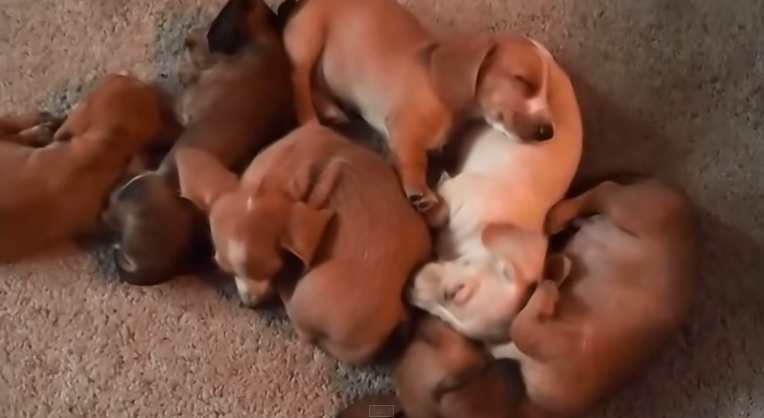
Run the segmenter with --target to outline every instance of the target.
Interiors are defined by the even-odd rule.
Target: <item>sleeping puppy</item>
[[[178,103],[177,110],[186,128],[157,170],[136,177],[112,195],[109,211],[105,215],[118,235],[114,256],[121,280],[136,285],[155,285],[179,275],[199,271],[207,260],[211,261],[212,253],[206,216],[189,201],[180,197],[175,154],[179,149],[194,148],[206,151],[229,170],[240,173],[260,150],[289,131],[296,124],[288,62],[275,21],[275,15],[262,0],[230,0],[213,21],[207,31],[194,31],[186,40],[187,59],[179,71],[188,86]]]
[[[445,323],[432,316],[427,315],[418,322],[413,340],[406,350],[395,370],[397,390],[397,396],[374,396],[362,399],[351,405],[340,413],[339,418],[358,418],[371,416],[369,406],[374,405],[386,406],[385,413],[394,408],[397,416],[412,418],[510,418],[522,391],[522,383],[505,367],[508,363],[492,360],[476,343],[465,338]]]
[[[440,41],[407,9],[393,0],[304,0],[298,2],[287,21],[284,31],[285,46],[293,64],[292,74],[298,115],[301,123],[316,119],[342,120],[344,116],[340,108],[345,106],[359,112],[364,119],[387,138],[395,166],[406,194],[419,211],[428,212],[437,202],[437,198],[426,183],[427,152],[442,148],[455,122],[464,117],[482,119],[515,137],[530,141],[542,141],[552,138],[554,130],[543,95],[543,63],[532,43],[523,37],[506,37],[500,44],[483,35],[461,35]]]
[[[430,257],[431,237],[424,221],[408,203],[397,181],[394,170],[381,157],[315,122],[302,126],[266,149],[253,160],[241,180],[206,153],[188,149],[179,150],[177,156],[182,193],[209,215],[216,262],[225,271],[235,275],[238,291],[245,305],[255,307],[277,292],[299,336],[306,341],[314,342],[339,360],[356,364],[365,363],[375,356],[406,316],[401,293],[410,274]],[[300,259],[305,275],[274,280],[288,259],[286,254]]]
[[[157,137],[162,130],[158,91],[131,76],[111,74],[100,79],[93,89],[70,113],[61,127],[45,147],[33,148],[17,143],[0,141],[0,257],[0,261],[13,262],[70,239],[81,233],[90,232],[98,223],[100,213],[107,200],[109,191],[119,179],[133,155]]]
[[[564,196],[577,170],[582,150],[582,123],[575,93],[567,75],[543,46],[528,39],[543,64],[539,70],[544,81],[539,91],[540,99],[548,102],[555,133],[553,139],[540,143],[527,143],[507,138],[496,130],[481,126],[467,134],[456,154],[456,165],[451,176],[445,174],[437,189],[444,204],[428,215],[431,224],[437,228],[435,240],[438,260],[427,265],[415,276],[410,297],[412,303],[449,323],[466,336],[490,342],[507,341],[510,322],[527,300],[535,283],[541,278],[547,247],[547,237],[544,231],[544,220],[549,209]],[[502,36],[494,40],[499,46],[508,40]]]
[[[576,197],[559,203],[550,212],[547,225],[550,232],[559,232],[574,218],[579,228],[560,254],[549,256],[549,262],[557,265],[547,280],[540,282],[527,305],[514,320],[510,330],[512,344],[495,347],[492,351],[495,356],[518,360],[528,394],[516,417],[569,417],[580,416],[644,371],[679,329],[690,312],[699,277],[698,267],[701,233],[697,217],[688,198],[682,192],[654,179],[643,179],[623,184],[606,181]]]

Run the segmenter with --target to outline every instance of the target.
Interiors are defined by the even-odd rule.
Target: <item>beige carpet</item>
[[[593,416],[617,418],[677,417],[696,418],[764,417],[764,24],[764,7],[760,0],[431,0],[410,4],[425,19],[448,27],[494,31],[519,29],[544,41],[574,74],[587,125],[586,172],[623,167],[649,170],[681,182],[702,208],[709,241],[705,264],[706,280],[697,314],[678,342],[643,379]],[[298,343],[283,317],[244,310],[191,278],[155,288],[133,288],[116,283],[108,264],[96,254],[74,253],[0,268],[0,417],[282,417],[289,418],[330,416],[341,401],[390,386],[382,374],[338,365],[319,352]],[[72,104],[93,79],[106,71],[129,69],[173,87],[172,70],[185,30],[217,11],[223,0],[0,0],[0,111],[20,110],[34,105],[58,111]]]

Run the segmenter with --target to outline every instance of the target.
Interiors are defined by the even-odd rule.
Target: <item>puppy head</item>
[[[263,33],[274,33],[277,26],[276,15],[263,0],[229,0],[223,7],[211,24],[207,34],[207,41],[210,53],[220,53],[224,55],[234,55],[243,47]]]
[[[317,210],[284,194],[270,192],[262,194],[239,187],[237,177],[227,170],[216,160],[206,153],[190,149],[182,149],[176,154],[181,192],[209,215],[211,235],[215,248],[215,259],[221,269],[235,276],[243,301],[254,301],[271,292],[270,285],[273,278],[282,268],[284,251],[289,252],[301,260],[305,269],[309,268],[319,246],[326,226],[333,216],[333,211],[327,209]]]
[[[514,36],[497,37],[497,47],[485,62],[480,75],[477,94],[479,105],[486,120],[490,125],[508,135],[515,136],[524,141],[543,141],[551,139],[554,135],[554,126],[547,98],[551,55],[538,44],[526,37]]]
[[[121,280],[129,284],[145,286],[158,284],[169,280],[178,275],[187,273],[211,261],[211,247],[206,217],[189,201],[178,196],[163,177],[154,173],[145,173],[134,178],[111,194],[109,204],[103,215],[105,221],[115,235],[114,260]]]
[[[106,151],[116,147],[122,147],[130,145],[130,149],[141,148],[159,136],[163,127],[161,97],[157,89],[129,75],[109,74],[99,80],[89,94],[74,107],[57,133],[54,139],[58,141],[71,138],[73,142],[84,147]]]
[[[513,261],[519,257],[538,257],[528,251],[539,251],[539,242],[544,238],[504,225],[489,225],[483,231],[481,237],[487,252],[464,256],[452,261],[427,263],[414,277],[409,296],[412,304],[440,318],[468,337],[489,342],[505,342],[509,337],[509,325],[528,300],[534,279]],[[533,249],[527,251],[526,246]],[[541,258],[544,252],[541,248]]]

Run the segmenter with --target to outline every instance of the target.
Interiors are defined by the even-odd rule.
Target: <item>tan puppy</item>
[[[414,337],[396,368],[397,396],[375,396],[363,399],[346,408],[338,417],[343,418],[355,418],[390,415],[371,415],[369,405],[385,406],[385,413],[394,408],[397,416],[412,418],[505,418],[510,418],[522,391],[521,383],[514,379],[510,371],[505,369],[506,363],[492,360],[476,343],[466,339],[445,323],[427,314],[417,325]]]
[[[99,81],[92,91],[73,109],[61,128],[56,132],[53,143],[43,148],[32,148],[9,142],[0,142],[0,256],[0,260],[7,262],[15,261],[68,239],[96,225],[110,188],[117,182],[132,155],[160,134],[162,126],[158,94],[155,89],[132,77],[120,75],[107,75]]]
[[[527,390],[527,398],[516,417],[571,417],[581,415],[641,373],[674,335],[688,316],[699,277],[698,264],[700,233],[698,220],[689,200],[683,193],[654,179],[643,179],[626,185],[604,182],[575,198],[561,202],[550,212],[548,226],[551,232],[561,231],[572,218],[589,217],[578,221],[580,228],[566,245],[562,254],[550,256],[550,262],[557,264],[549,278],[559,281],[569,275],[560,287],[552,280],[542,280],[526,306],[515,319],[510,332],[513,344],[493,348],[494,356],[518,359]]]
[[[522,37],[512,37],[498,45],[486,36],[466,35],[440,41],[407,9],[393,0],[303,0],[298,2],[285,28],[284,37],[286,49],[293,63],[293,78],[298,115],[301,123],[316,119],[316,107],[320,116],[328,118],[342,117],[336,101],[358,111],[366,121],[387,137],[395,166],[407,195],[421,212],[428,211],[437,201],[437,197],[428,187],[426,181],[427,151],[441,149],[457,117],[466,116],[483,119],[502,130],[526,140],[538,141],[550,139],[555,132],[543,97],[543,65],[531,42]]]
[[[548,102],[555,129],[554,138],[541,143],[528,143],[508,139],[497,131],[482,127],[468,133],[457,154],[456,165],[451,176],[445,175],[437,189],[444,204],[437,213],[432,213],[431,220],[438,229],[435,240],[438,261],[429,264],[415,277],[411,297],[412,303],[448,322],[462,333],[476,339],[496,342],[507,341],[510,322],[527,300],[534,284],[541,278],[547,247],[547,237],[544,231],[544,220],[549,209],[564,196],[576,172],[581,157],[583,132],[580,113],[573,87],[567,75],[543,46],[528,39],[536,54],[543,63],[542,72],[545,81],[540,99]],[[513,40],[498,36],[495,42],[500,46]]]
[[[289,317],[302,339],[315,342],[340,360],[356,364],[365,362],[375,355],[398,325],[406,318],[402,297],[403,288],[411,272],[427,260],[431,249],[429,232],[423,220],[409,205],[399,186],[393,170],[381,157],[316,123],[302,126],[257,155],[240,180],[206,154],[191,150],[179,150],[177,156],[182,193],[209,214],[216,261],[223,270],[235,275],[239,293],[246,306],[256,306],[277,291],[286,307]],[[285,264],[285,254],[296,256],[304,267],[305,275],[296,282],[290,278],[273,280]]]

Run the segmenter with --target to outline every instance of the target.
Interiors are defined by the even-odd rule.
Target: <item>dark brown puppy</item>
[[[190,147],[204,150],[233,172],[240,173],[259,151],[276,139],[284,135],[296,124],[288,61],[283,48],[275,15],[262,0],[230,0],[212,22],[208,31],[194,31],[186,40],[187,61],[179,72],[189,86],[179,101],[177,111],[186,129],[156,171],[142,174],[114,192],[106,217],[118,235],[114,257],[121,280],[136,285],[153,285],[192,271],[199,267],[193,260],[207,261],[212,254],[206,217],[187,200],[180,197],[175,154],[178,149]]]
[[[406,350],[396,369],[397,396],[375,396],[362,399],[346,408],[338,416],[342,418],[355,418],[368,417],[371,405],[383,405],[387,414],[393,409],[396,416],[416,418],[510,418],[523,390],[516,372],[514,376],[506,368],[509,363],[496,361],[490,358],[478,344],[460,335],[446,323],[430,315],[425,315],[418,323],[413,340]]]

